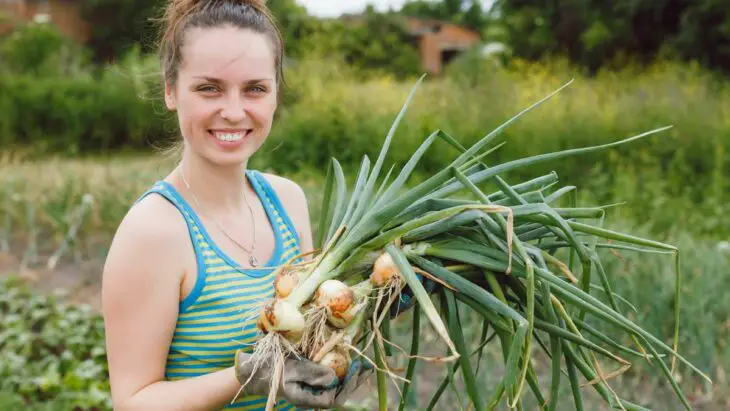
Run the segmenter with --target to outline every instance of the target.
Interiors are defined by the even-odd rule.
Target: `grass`
[[[670,124],[673,128],[660,136],[593,156],[560,161],[559,168],[565,183],[576,184],[602,203],[615,199],[631,202],[631,212],[650,222],[655,233],[669,232],[677,218],[687,221],[695,234],[720,239],[730,234],[730,222],[724,217],[730,210],[730,185],[726,177],[730,162],[727,154],[730,143],[730,81],[687,63],[659,62],[641,70],[627,67],[619,71],[603,71],[592,77],[560,60],[539,63],[511,62],[509,67],[466,60],[450,66],[447,75],[427,77],[396,136],[399,149],[392,152],[388,161],[402,164],[432,130],[440,128],[467,146],[514,114],[571,79],[576,81],[555,99],[504,131],[504,146],[492,156],[497,162],[571,147],[599,144]],[[80,76],[32,77],[23,74],[4,77],[8,92],[0,96],[0,105],[8,113],[0,118],[0,145],[20,149],[43,160],[49,151],[73,154],[121,148],[146,150],[150,144],[163,145],[176,134],[176,125],[164,108],[155,58],[132,53],[96,80]],[[324,163],[335,155],[346,169],[357,167],[363,154],[375,156],[372,136],[384,136],[414,81],[401,81],[385,76],[361,77],[351,69],[331,60],[302,59],[286,67],[287,83],[270,138],[252,164],[256,167],[272,167],[281,174],[291,174]],[[435,155],[426,157],[418,169],[429,173],[444,166],[444,158]],[[653,218],[653,208],[671,209],[666,218]],[[556,164],[546,164],[530,171],[543,174]],[[515,173],[504,176],[508,181],[526,178]]]

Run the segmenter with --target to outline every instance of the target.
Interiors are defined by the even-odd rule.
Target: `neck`
[[[209,213],[216,214],[240,213],[246,206],[245,194],[250,200],[256,195],[248,183],[245,173],[247,165],[246,163],[229,166],[222,166],[216,165],[198,156],[186,151],[181,162],[171,177],[185,190],[187,195],[194,196],[197,200]]]

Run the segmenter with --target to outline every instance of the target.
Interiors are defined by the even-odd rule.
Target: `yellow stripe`
[[[245,276],[238,272],[232,272],[223,274],[217,273],[210,271],[206,271],[208,281],[217,281],[233,279],[243,279],[249,282],[253,283],[258,282],[265,281],[275,275],[275,271],[271,271],[264,276],[259,277],[255,277]]]
[[[223,330],[235,328],[235,331],[229,331],[229,333],[239,333],[243,331],[242,328],[245,323],[244,323],[243,319],[239,325],[232,324],[226,325],[212,325],[205,327],[188,328],[182,327],[179,328],[175,331],[188,332],[205,332]],[[246,321],[246,323],[250,323],[252,321]],[[194,337],[185,337],[188,338],[196,338]],[[211,336],[215,336],[212,333]]]
[[[226,321],[238,318],[237,312],[241,310],[241,306],[234,306],[223,309],[214,310],[214,312],[206,313],[205,315],[211,314],[212,315],[219,315],[230,314],[232,315],[213,318],[186,320],[184,316],[191,316],[200,315],[200,313],[190,312],[180,315],[179,326],[202,324],[208,323],[212,321]],[[252,316],[257,310],[249,310],[240,313],[240,317]],[[251,305],[255,307],[255,304]]]
[[[294,247],[289,249],[282,254],[282,260],[286,260],[287,259],[296,252],[298,251],[298,248]]]
[[[224,333],[220,333],[205,335],[186,336],[182,336],[178,337],[177,332],[205,332],[205,330],[193,329],[195,330],[188,330],[180,329],[176,330],[175,334],[173,337],[173,341],[177,338],[194,339],[199,340],[202,344],[207,340],[212,339],[216,339],[231,338],[238,337],[245,333],[250,332],[250,331],[241,329],[243,328],[237,328],[233,331],[231,331]],[[231,328],[230,326],[225,328]]]
[[[214,301],[206,303],[200,304],[195,303],[194,309],[199,309],[213,307],[219,304],[223,304],[240,303],[239,308],[243,308],[253,306],[257,304],[260,304],[267,299],[273,296],[273,285],[268,296],[263,294],[259,296],[255,295],[251,295],[241,296],[233,298],[227,299],[224,301]],[[214,314],[215,310],[213,311],[206,311],[206,314]]]
[[[183,351],[188,348],[201,348],[201,344],[207,348],[229,348],[233,350],[240,348],[241,342],[238,340],[234,341],[220,342],[213,343],[197,342],[181,342],[173,341],[170,347],[178,350]],[[200,350],[195,352],[201,355],[205,355],[221,353],[227,353],[224,351],[210,351]]]
[[[296,238],[292,238],[292,239],[285,242],[284,245],[286,247],[292,246],[291,245],[296,243]]]
[[[216,257],[204,259],[204,264],[207,265],[221,264],[225,261],[221,258],[216,256]],[[221,267],[208,267],[206,268],[206,272],[210,272],[214,270],[216,270],[220,271],[221,268],[225,269],[230,267],[223,266]]]
[[[221,297],[228,295],[234,295],[243,292],[247,294],[245,299],[258,299],[265,297],[273,291],[273,283],[268,282],[259,286],[242,288],[240,290],[224,290],[218,291],[214,289],[212,290],[206,285],[204,292],[198,300],[201,305],[213,299],[218,299]]]
[[[179,361],[168,363],[168,370],[171,372],[180,372],[199,371],[204,372],[209,369],[213,371],[224,368],[220,363],[224,361],[216,361],[220,364],[212,364],[206,368],[197,368],[185,369],[184,366],[204,364],[205,363],[198,360],[191,360],[189,361]]]

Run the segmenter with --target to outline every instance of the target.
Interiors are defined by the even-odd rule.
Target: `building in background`
[[[406,21],[408,32],[414,36],[417,42],[421,59],[422,70],[432,74],[441,74],[444,67],[456,56],[478,45],[481,40],[479,33],[455,24],[447,22],[426,20],[408,17]]]
[[[78,2],[73,0],[0,0],[0,34],[6,33],[18,24],[24,24],[31,21],[52,23],[66,36],[80,43],[84,43],[88,39],[89,33],[89,26],[80,16]]]

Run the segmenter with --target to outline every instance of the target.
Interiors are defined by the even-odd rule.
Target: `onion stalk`
[[[554,409],[561,376],[560,363],[564,359],[576,405],[582,402],[578,379],[582,376],[612,408],[642,409],[620,398],[607,381],[627,368],[629,362],[608,350],[604,345],[658,365],[684,406],[692,409],[665,363],[665,356],[680,362],[709,381],[708,377],[678,353],[676,328],[672,348],[622,314],[614,301],[622,298],[611,290],[603,269],[596,240],[603,237],[614,249],[636,252],[667,252],[679,256],[675,246],[591,225],[598,216],[602,223],[605,207],[559,207],[555,205],[573,186],[559,187],[557,172],[510,185],[501,178],[504,173],[571,156],[592,153],[644,138],[668,128],[664,127],[611,143],[542,154],[487,167],[484,158],[502,145],[489,146],[504,129],[564,89],[568,83],[508,120],[467,148],[439,129],[427,137],[400,171],[391,166],[384,178],[380,176],[394,133],[423,77],[410,93],[387,135],[374,164],[364,155],[353,186],[348,188],[342,166],[333,158],[328,169],[316,246],[321,250],[310,263],[279,267],[273,298],[263,304],[257,325],[266,335],[255,344],[254,359],[273,357],[279,365],[287,355],[301,355],[332,368],[341,379],[356,354],[377,365],[380,377],[401,378],[389,370],[380,349],[387,338],[387,319],[392,303],[408,288],[416,304],[448,350],[443,359],[418,356],[418,346],[411,347],[408,375],[413,376],[415,359],[456,363],[449,373],[461,368],[471,405],[475,410],[490,409],[506,398],[508,407],[519,407],[524,386],[532,390],[541,407]],[[483,400],[476,384],[480,367],[471,368],[460,310],[472,310],[500,339],[506,372],[489,399]],[[446,167],[407,189],[405,184],[427,151],[438,138],[455,148],[459,155]],[[541,393],[532,364],[533,343],[554,357],[550,396]],[[613,326],[638,345],[636,352],[582,322],[585,314]],[[437,310],[423,282],[432,281],[442,300]],[[618,370],[606,373],[595,357],[600,356],[617,364]],[[485,182],[495,182],[499,190],[487,195],[478,187]],[[677,285],[674,321],[678,321],[680,289]],[[374,340],[375,363],[368,358],[368,350]],[[571,265],[573,254],[579,257],[581,271]],[[595,290],[608,299],[607,305],[590,293]],[[591,271],[598,273],[599,285],[591,282]],[[457,193],[466,190],[473,198],[458,198]],[[550,347],[546,342],[534,329],[548,334]],[[561,251],[568,251],[570,262],[562,261]],[[273,381],[270,403],[278,388]],[[570,304],[576,313],[563,308]]]

